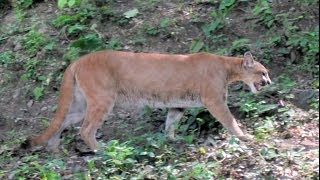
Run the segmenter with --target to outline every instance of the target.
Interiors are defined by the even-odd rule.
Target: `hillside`
[[[50,0],[2,0],[0,6],[0,179],[173,179],[318,179],[319,173],[319,4],[317,0],[288,1],[282,0],[220,0],[171,1],[155,0],[60,0],[56,1]],[[167,109],[133,109],[115,109],[98,132],[97,137],[103,146],[102,151],[94,155],[86,153],[86,147],[80,139],[77,126],[64,131],[59,153],[47,153],[42,147],[29,152],[18,153],[14,150],[29,136],[41,132],[49,123],[56,109],[59,88],[63,73],[68,65],[82,55],[104,49],[138,52],[151,52],[175,54],[206,52],[230,56],[243,56],[244,52],[251,51],[255,58],[269,69],[273,84],[257,95],[251,94],[246,86],[241,83],[232,84],[229,89],[228,104],[232,112],[246,131],[254,136],[255,143],[245,143],[232,136],[203,108],[188,109],[177,129],[179,142],[167,142],[163,132]]]

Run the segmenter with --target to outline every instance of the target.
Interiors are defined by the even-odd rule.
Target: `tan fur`
[[[260,86],[271,83],[267,73],[267,69],[258,62],[254,61],[250,53],[246,53],[243,58],[220,56],[207,53],[199,53],[184,55],[154,54],[148,53],[136,53],[112,51],[99,51],[82,57],[70,65],[65,72],[61,87],[57,111],[49,127],[41,134],[35,137],[28,139],[25,145],[32,146],[39,145],[47,142],[50,150],[54,150],[58,148],[61,131],[71,124],[83,121],[80,133],[83,140],[92,150],[98,150],[98,145],[95,138],[96,130],[102,125],[105,114],[112,110],[113,106],[128,106],[132,107],[148,105],[155,108],[164,107],[170,108],[167,119],[166,126],[166,130],[170,139],[174,139],[174,134],[173,123],[179,120],[182,116],[183,108],[205,106],[223,125],[232,133],[244,141],[246,137],[238,126],[236,121],[231,114],[226,103],[226,99],[227,85],[235,81],[243,81],[250,86],[253,92],[259,90]]]

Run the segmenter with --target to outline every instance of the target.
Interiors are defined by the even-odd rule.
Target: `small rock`
[[[284,107],[285,105],[284,101],[282,100],[279,101],[280,106]]]
[[[46,107],[43,107],[42,106],[41,111],[45,111],[49,108]]]
[[[15,99],[19,96],[21,91],[20,90],[22,89],[17,89],[14,91],[13,98],[14,99]]]
[[[318,147],[318,144],[311,141],[307,139],[306,139],[304,140],[300,143],[300,144],[304,146],[305,147],[310,148],[314,148]]]
[[[207,145],[211,145],[212,146],[216,144],[216,143],[215,139],[209,136],[206,140],[205,143]]]
[[[122,48],[125,50],[129,50],[130,48],[131,47],[126,45]]]
[[[16,45],[15,43],[14,51],[18,51],[22,49],[22,47],[21,43],[17,43]]]
[[[118,116],[120,119],[124,119],[128,117],[128,115],[129,114],[120,112],[119,114],[118,112]]]
[[[30,100],[27,104],[28,107],[30,108],[33,104],[33,100]]]
[[[96,138],[99,139],[101,139],[102,138],[104,134],[100,132],[97,132],[96,134]]]
[[[318,90],[310,89],[306,89],[302,90],[298,90],[294,92],[295,96],[294,102],[296,106],[305,110],[309,109],[310,107],[310,100],[313,98],[318,96]]]
[[[23,118],[18,118],[20,117],[16,118],[14,122],[16,123],[23,120]]]
[[[291,51],[290,54],[291,63],[292,62],[296,62],[297,58],[297,53],[295,51]]]

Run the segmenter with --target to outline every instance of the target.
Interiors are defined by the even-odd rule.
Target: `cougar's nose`
[[[270,76],[267,76],[266,81],[268,85],[271,85],[272,83],[270,78],[268,77]]]
[[[268,75],[264,76],[263,77],[262,84],[263,86],[268,85],[270,85],[272,83]]]
[[[268,80],[267,81],[268,86],[269,85],[273,84],[272,83],[270,79]]]
[[[262,79],[261,85],[263,86],[265,86],[269,83],[267,81],[263,80]]]

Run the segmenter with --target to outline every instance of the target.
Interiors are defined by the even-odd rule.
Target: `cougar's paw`
[[[166,139],[171,142],[175,142],[177,140],[174,134],[168,133],[166,135]]]
[[[59,148],[60,147],[52,146],[48,146],[48,144],[45,148],[45,149],[47,152],[58,153],[60,151]]]
[[[96,154],[99,153],[100,146],[97,145],[94,149],[92,148],[90,148],[82,141],[78,142],[76,142],[74,146],[74,149],[76,153],[80,156],[91,156]]]
[[[253,136],[252,136],[248,134],[245,135],[237,137],[239,138],[237,139],[241,139],[239,140],[246,142],[252,142],[254,140]]]

